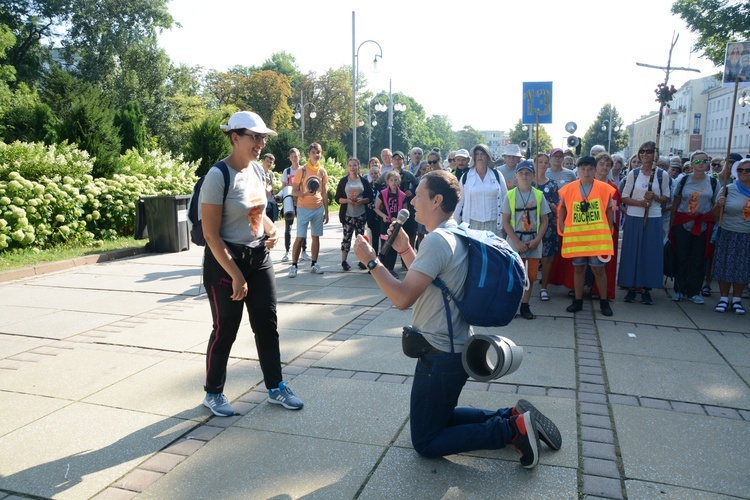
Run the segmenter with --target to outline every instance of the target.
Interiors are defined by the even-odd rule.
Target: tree
[[[292,94],[289,77],[282,75],[270,70],[261,70],[252,74],[248,80],[248,86],[247,109],[252,110],[260,115],[272,130],[291,128],[292,111],[288,104]]]
[[[117,63],[116,58],[126,52],[127,48],[148,39],[156,40],[157,31],[171,28],[174,21],[167,9],[167,0],[131,0],[124,2],[117,0],[52,0],[3,0],[3,17],[19,40],[12,54],[12,65],[21,64],[33,51],[38,50],[42,39],[63,47],[63,54],[68,64],[87,81],[95,81],[112,72]]]
[[[612,153],[623,150],[628,144],[627,133],[623,126],[623,122],[616,109],[610,103],[606,103],[601,109],[596,119],[590,126],[583,137],[582,142],[582,154],[588,154],[591,148],[595,145],[602,145]],[[606,123],[610,118],[610,111],[612,118],[612,125]],[[612,127],[611,132],[611,146],[609,143],[610,126]]]
[[[176,155],[182,153],[194,126],[200,123],[209,113],[219,108],[211,105],[211,100],[203,89],[203,71],[201,67],[188,67],[183,64],[177,67],[171,66],[166,80],[163,84],[164,99],[162,104],[155,107],[153,114],[146,120],[152,131],[158,132],[158,146]],[[223,115],[228,116],[239,109],[232,107],[227,109],[220,108]]]
[[[111,104],[97,87],[86,83],[83,91],[75,97],[69,110],[63,118],[58,132],[59,138],[77,144],[79,148],[87,151],[95,160],[92,174],[96,177],[109,177],[117,171],[120,152],[120,140],[117,128],[114,124],[114,112]]]
[[[698,36],[693,47],[693,52],[699,52],[717,66],[724,66],[726,46],[728,42],[750,40],[750,5],[747,1],[727,0],[676,0],[672,6],[672,13],[681,17],[686,24],[689,30]]]
[[[130,46],[120,57],[119,64],[111,74],[97,81],[107,92],[119,108],[123,108],[132,102],[137,102],[143,115],[147,128],[153,130],[160,130],[163,125],[161,117],[164,113],[164,108],[169,105],[168,100],[169,78],[172,71],[171,62],[166,52],[158,47],[155,41],[147,41]]]
[[[321,75],[311,72],[300,77],[299,87],[295,89],[290,105],[293,110],[297,111],[300,96],[300,92],[304,92],[306,120],[305,125],[305,143],[318,142],[343,141],[342,138],[351,128],[352,99],[350,74],[344,69],[330,69],[325,73]],[[295,118],[293,126],[295,130],[299,130],[301,122]],[[314,119],[309,119],[309,113],[313,108],[317,114]]]
[[[226,156],[231,152],[231,146],[225,135],[220,128],[226,117],[219,113],[213,113],[205,118],[198,124],[194,126],[190,135],[185,151],[185,159],[190,162],[198,162],[199,165],[196,171],[196,175],[200,176],[206,174],[210,168],[217,160]]]
[[[244,68],[240,67],[234,67],[225,72],[218,72],[214,70],[210,70],[205,78],[208,91],[215,101],[215,106],[221,106],[225,105],[234,106],[240,109],[246,109],[250,84],[248,75]]]
[[[138,102],[130,102],[125,107],[118,110],[114,118],[114,125],[119,129],[121,141],[121,153],[133,148],[141,153],[146,150],[148,137],[146,132],[145,119]]]
[[[347,161],[348,157],[346,147],[340,141],[336,140],[332,140],[330,141],[325,141],[321,145],[323,148],[325,158],[330,158],[341,165],[347,165]]]
[[[254,70],[248,67],[236,66],[226,72],[220,72],[210,71],[206,77],[207,87],[219,106],[232,106],[240,109],[251,110],[259,114],[270,128],[275,130],[291,128],[293,112],[289,105],[292,91],[289,77],[270,70]]]
[[[457,140],[456,136],[452,130],[450,122],[447,116],[443,115],[433,115],[427,119],[427,128],[431,131],[434,141],[432,145],[429,149],[436,147],[440,149],[441,157],[446,160],[449,151],[457,148]]]
[[[175,22],[168,12],[167,0],[131,0],[124,2],[117,0],[99,0],[95,2],[88,0],[3,0],[4,17],[18,38],[18,43],[12,53],[12,65],[20,65],[39,49],[42,39],[63,48],[63,55],[70,66],[87,81],[96,81],[111,73],[117,64],[117,57],[126,52],[127,48],[148,39],[156,40],[157,30],[170,29]]]
[[[529,142],[529,129],[524,130],[523,127],[530,127],[532,131],[532,137],[527,149],[526,157],[530,159],[535,155],[538,150],[539,154],[543,152],[548,153],[552,148],[552,142],[549,135],[542,125],[539,126],[539,148],[536,147],[536,136],[535,125],[524,125],[520,117],[515,126],[509,133],[510,143],[520,145],[524,141]]]
[[[484,143],[486,139],[482,133],[467,124],[463,129],[455,133],[456,137],[458,148],[463,149],[471,150],[475,145]]]
[[[289,158],[289,150],[296,147],[304,155],[306,151],[306,147],[302,142],[300,135],[296,132],[292,130],[283,130],[278,132],[278,136],[270,137],[264,150],[272,153],[275,157],[275,171],[281,172],[292,164]],[[326,153],[328,152],[324,149]]]
[[[290,80],[293,90],[299,87],[301,75],[298,69],[297,63],[294,56],[284,51],[283,51],[272,54],[271,58],[267,59],[259,69],[262,70],[270,70],[282,75],[286,75]]]
[[[16,38],[11,31],[10,28],[3,24],[0,24],[0,85],[6,85],[16,80],[16,70],[11,64],[2,64],[6,59],[8,51],[16,44]]]
[[[0,139],[8,143],[18,140],[25,142],[43,142],[47,144],[51,144],[57,141],[56,124],[57,122],[49,106],[42,102],[37,92],[30,89],[25,83],[21,83],[14,91],[10,92],[8,100],[0,98],[3,103],[0,109]]]

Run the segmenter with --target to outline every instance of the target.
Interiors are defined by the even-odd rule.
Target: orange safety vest
[[[580,181],[569,183],[558,191],[559,197],[563,199],[567,212],[565,219],[561,253],[563,257],[570,258],[614,255],[613,240],[606,213],[608,207],[604,204],[613,197],[614,190],[611,186],[595,179],[587,199],[589,204],[587,212],[581,211],[581,203],[583,199],[580,190]]]

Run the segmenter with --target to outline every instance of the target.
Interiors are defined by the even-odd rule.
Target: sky
[[[181,26],[160,34],[159,43],[175,64],[197,65],[222,71],[237,65],[250,66],[259,65],[281,50],[294,56],[301,73],[318,73],[352,64],[352,12],[355,12],[355,47],[359,48],[359,66],[372,92],[387,91],[390,79],[394,93],[408,94],[424,107],[427,115],[446,115],[455,131],[468,125],[478,130],[511,130],[522,114],[522,82],[552,82],[552,123],[544,126],[556,147],[562,147],[567,121],[577,123],[576,135],[583,136],[607,101],[613,104],[626,125],[658,108],[653,91],[666,75],[662,70],[639,67],[636,62],[666,67],[673,35],[676,31],[680,36],[672,55],[672,66],[696,68],[702,72],[673,71],[668,82],[678,88],[684,82],[721,71],[709,61],[691,52],[694,38],[680,18],[670,14],[672,0],[529,0],[522,2],[464,0],[460,2],[444,2],[321,0],[315,3],[296,0],[254,2],[219,0],[170,0],[169,11]],[[383,56],[375,73],[370,63],[379,50],[369,39],[379,43]]]

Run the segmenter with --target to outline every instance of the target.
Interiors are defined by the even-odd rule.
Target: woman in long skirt
[[[618,276],[618,285],[628,289],[624,302],[634,302],[636,297],[636,288],[642,287],[641,300],[643,304],[650,306],[653,302],[649,291],[654,288],[662,288],[663,264],[663,242],[664,234],[662,222],[661,204],[667,202],[670,197],[668,173],[655,165],[656,149],[654,142],[649,141],[642,144],[637,154],[642,166],[629,172],[622,193],[622,202],[629,207],[623,229],[623,237]]]

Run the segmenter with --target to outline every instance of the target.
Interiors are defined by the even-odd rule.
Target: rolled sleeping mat
[[[292,195],[292,186],[285,186],[281,191],[281,200],[283,215],[286,220],[293,220],[295,216],[294,205],[294,201]]]
[[[470,337],[462,352],[462,361],[464,369],[471,378],[481,382],[491,381],[514,372],[521,364],[523,357],[523,348],[517,345],[511,340],[505,337],[491,334],[487,335],[477,334]]]
[[[313,176],[307,179],[306,186],[309,193],[316,193],[320,188],[320,181],[317,176]]]

